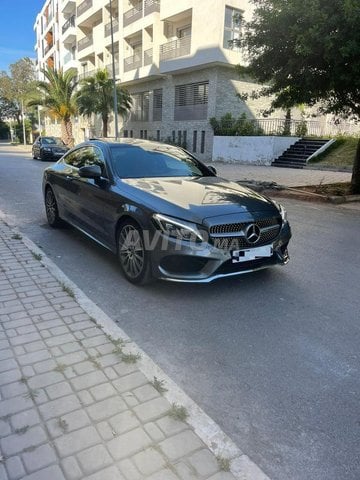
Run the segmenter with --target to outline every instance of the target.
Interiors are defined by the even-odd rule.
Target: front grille
[[[217,248],[225,250],[240,250],[240,249],[256,247],[271,243],[279,234],[281,226],[281,217],[273,217],[259,220],[255,222],[239,223],[217,225],[210,227],[210,240]],[[232,236],[222,237],[217,235],[224,234],[245,232],[246,228],[253,223],[259,226],[261,233],[259,240],[254,244],[248,242],[245,236]]]

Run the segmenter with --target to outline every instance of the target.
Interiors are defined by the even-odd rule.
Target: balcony
[[[160,46],[160,61],[173,59],[184,56],[189,55],[191,51],[191,36],[185,36],[187,37],[180,38],[166,43]]]
[[[124,27],[132,23],[141,18],[142,18],[143,6],[142,2],[138,2],[134,7],[123,14],[123,25]]]
[[[75,0],[63,0],[61,5],[61,9],[62,13],[67,14],[69,14],[75,11],[76,7],[76,3]]]
[[[78,18],[80,16],[90,8],[91,8],[93,4],[92,0],[84,0],[77,8],[77,14]]]
[[[113,77],[112,64],[108,64],[107,66],[106,64],[106,68],[108,72],[110,77],[112,78]],[[119,75],[119,63],[117,62],[115,62],[115,77]]]
[[[130,57],[125,58],[124,61],[124,72],[127,72],[141,67],[142,65],[142,52],[140,52]]]
[[[63,34],[71,27],[75,27],[75,15],[73,15],[65,22],[62,28],[62,34]]]
[[[63,57],[63,61],[64,65],[65,65],[71,61],[75,59],[75,55],[70,52],[69,52]]]
[[[144,16],[148,15],[154,12],[160,12],[160,0],[145,0],[144,3]]]
[[[93,77],[94,77],[97,71],[96,69],[91,69],[93,70],[86,71],[79,74],[78,75],[78,80],[82,80],[86,78]]]
[[[111,35],[111,22],[110,22],[106,24],[104,28],[104,36],[107,37]],[[114,33],[118,32],[119,28],[119,26],[118,19],[113,19],[113,33]]]
[[[44,50],[44,55],[47,55],[50,50],[54,47],[54,44],[50,44],[46,46]]]
[[[144,66],[151,65],[153,62],[153,49],[151,48],[149,49],[144,51]]]
[[[85,37],[78,41],[77,45],[77,49],[78,51],[79,52],[92,45],[93,45],[93,36],[91,35],[89,35]]]

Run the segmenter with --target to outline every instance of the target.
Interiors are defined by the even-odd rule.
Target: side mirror
[[[91,165],[89,166],[84,166],[79,168],[79,175],[80,177],[89,178],[100,178],[102,174],[102,173],[101,169],[99,165]]]
[[[207,164],[207,168],[215,175],[217,175],[217,171],[216,171],[215,167],[208,165]]]

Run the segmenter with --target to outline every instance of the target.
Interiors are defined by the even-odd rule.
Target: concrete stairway
[[[324,139],[302,138],[285,151],[283,154],[273,161],[271,165],[277,167],[281,167],[302,169],[306,164],[308,159],[317,151],[327,143],[330,141],[328,139]]]

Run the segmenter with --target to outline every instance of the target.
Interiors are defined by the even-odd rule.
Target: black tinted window
[[[121,146],[115,146],[111,147],[113,165],[117,175],[121,178],[138,178],[161,177],[205,176],[213,175],[202,164],[180,148],[165,145],[149,149],[143,147],[128,145]]]
[[[59,145],[63,146],[64,145],[63,141],[59,138],[55,137],[42,137],[41,141],[43,145]]]
[[[65,163],[77,168],[84,167],[82,166],[98,165],[101,167],[103,176],[106,176],[106,170],[101,151],[97,148],[91,146],[87,146],[78,149],[70,153],[64,157]]]

